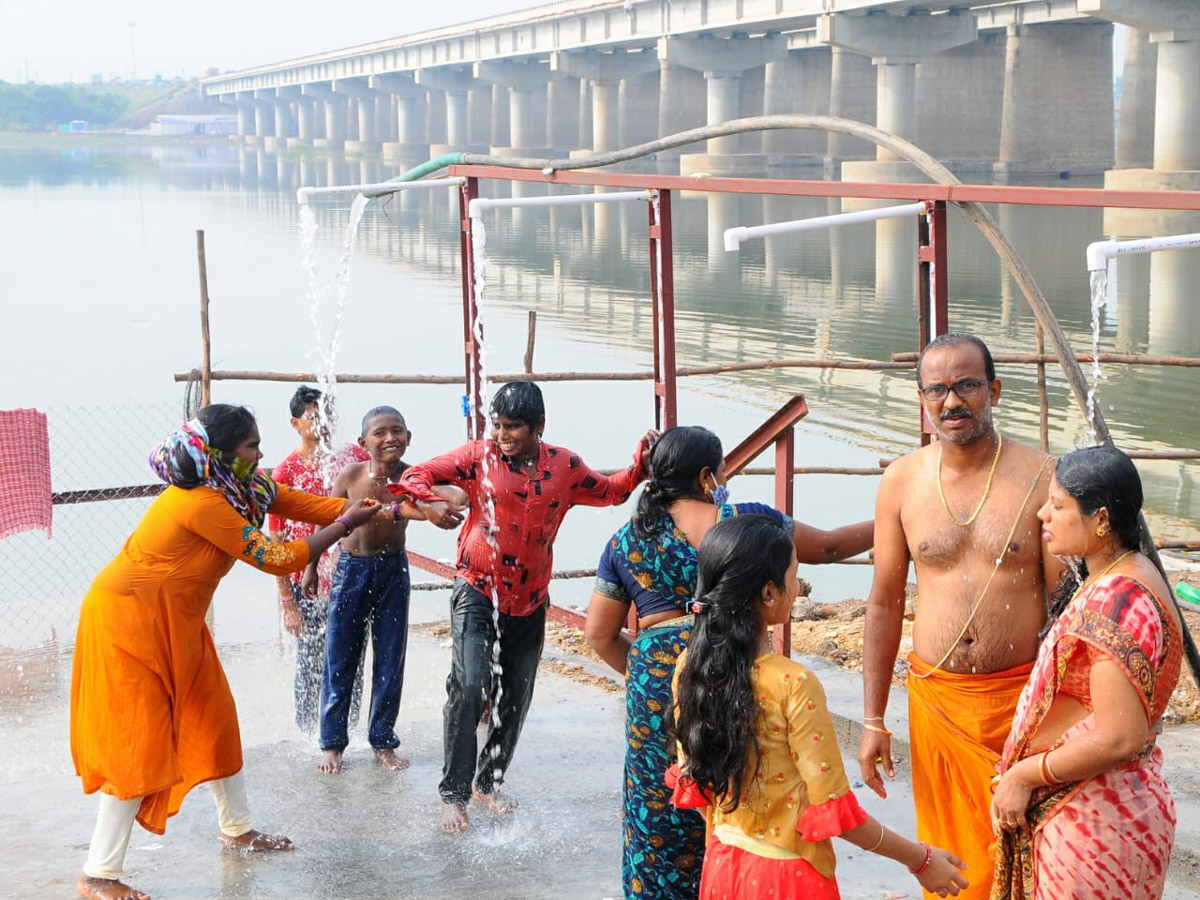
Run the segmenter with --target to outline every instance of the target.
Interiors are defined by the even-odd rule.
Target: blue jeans
[[[502,782],[510,764],[533,694],[537,670],[543,647],[547,606],[546,602],[527,617],[495,613],[492,600],[462,579],[457,579],[451,595],[452,667],[446,683],[447,699],[443,712],[445,761],[439,792],[445,803],[464,803],[471,798],[472,784],[481,794],[492,794]],[[484,747],[479,751],[476,733],[486,703],[492,704]],[[493,644],[499,639],[499,673],[493,669]],[[499,636],[496,632],[495,615],[499,620]]]
[[[295,712],[296,724],[301,731],[311,733],[319,722],[321,691],[325,654],[328,596],[322,596],[312,599],[305,597],[294,582],[293,593],[299,607],[303,622],[303,631],[296,637],[296,667],[294,679]],[[363,683],[363,668],[361,658],[354,681],[349,719],[352,726],[358,723]]]
[[[363,657],[368,626],[370,630],[374,657],[368,731],[369,742],[376,750],[396,748],[400,743],[394,731],[400,705],[406,649],[410,586],[409,566],[405,552],[385,556],[357,557],[343,551],[339,556],[327,611],[327,632],[321,696],[320,746],[322,750],[344,750],[348,742],[348,721],[354,678]]]

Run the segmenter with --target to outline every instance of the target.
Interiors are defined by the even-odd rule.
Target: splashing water
[[[358,227],[370,198],[360,193],[354,199],[344,235],[336,280],[333,288],[334,310],[328,343],[324,339],[322,308],[331,288],[321,278],[315,252],[318,224],[315,211],[309,202],[300,203],[299,225],[302,251],[302,267],[306,274],[307,292],[316,353],[319,362],[316,374],[317,387],[323,393],[323,402],[318,405],[316,426],[328,437],[319,443],[317,461],[327,490],[331,488],[335,473],[336,445],[338,433],[336,365],[340,346],[340,330],[344,318],[350,280],[350,266],[356,241]]]
[[[1090,272],[1091,302],[1092,348],[1093,359],[1091,384],[1087,396],[1087,421],[1092,446],[1099,442],[1095,425],[1096,409],[1096,396],[1100,380],[1106,380],[1098,360],[1101,322],[1101,312],[1108,300],[1108,278],[1106,268]]]

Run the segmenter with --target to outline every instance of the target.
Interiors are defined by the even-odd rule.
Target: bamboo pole
[[[197,230],[196,234],[200,287],[200,307],[202,350],[200,377],[201,386],[200,401],[201,407],[209,405],[211,401],[211,383],[212,379],[210,330],[209,321],[209,298],[207,280],[205,234],[203,230]]]
[[[1040,445],[1043,452],[1049,452],[1048,403],[1046,381],[1046,365],[1045,361],[1038,361],[1037,366],[1037,378],[1039,402],[1039,429]],[[1042,356],[1044,352],[1044,332],[1039,322],[1036,328],[1036,347],[1038,356]]]
[[[1130,354],[1100,353],[1094,357],[1089,353],[1075,353],[1074,358],[1077,363],[1090,363],[1095,360],[1104,363],[1153,366],[1200,367],[1200,357],[1159,356]],[[993,353],[993,361],[998,364],[1038,364],[1055,363],[1059,361],[1057,355],[1038,352],[1033,354],[1025,353]],[[915,362],[919,354],[909,351],[893,353],[891,357],[894,362]]]

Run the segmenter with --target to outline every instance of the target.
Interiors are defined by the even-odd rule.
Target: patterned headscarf
[[[274,501],[278,490],[276,483],[267,475],[257,471],[257,465],[243,460],[226,460],[230,455],[210,446],[206,429],[198,419],[193,418],[171,434],[149,454],[149,465],[163,481],[174,486],[185,487],[194,486],[194,478],[178,469],[177,451],[182,449],[194,464],[197,475],[206,486],[221,493],[230,505],[256,528],[262,528],[267,511]]]

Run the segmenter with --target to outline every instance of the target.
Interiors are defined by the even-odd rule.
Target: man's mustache
[[[966,419],[973,418],[973,414],[967,409],[960,408],[958,409],[943,411],[939,416],[939,420],[960,419]]]

